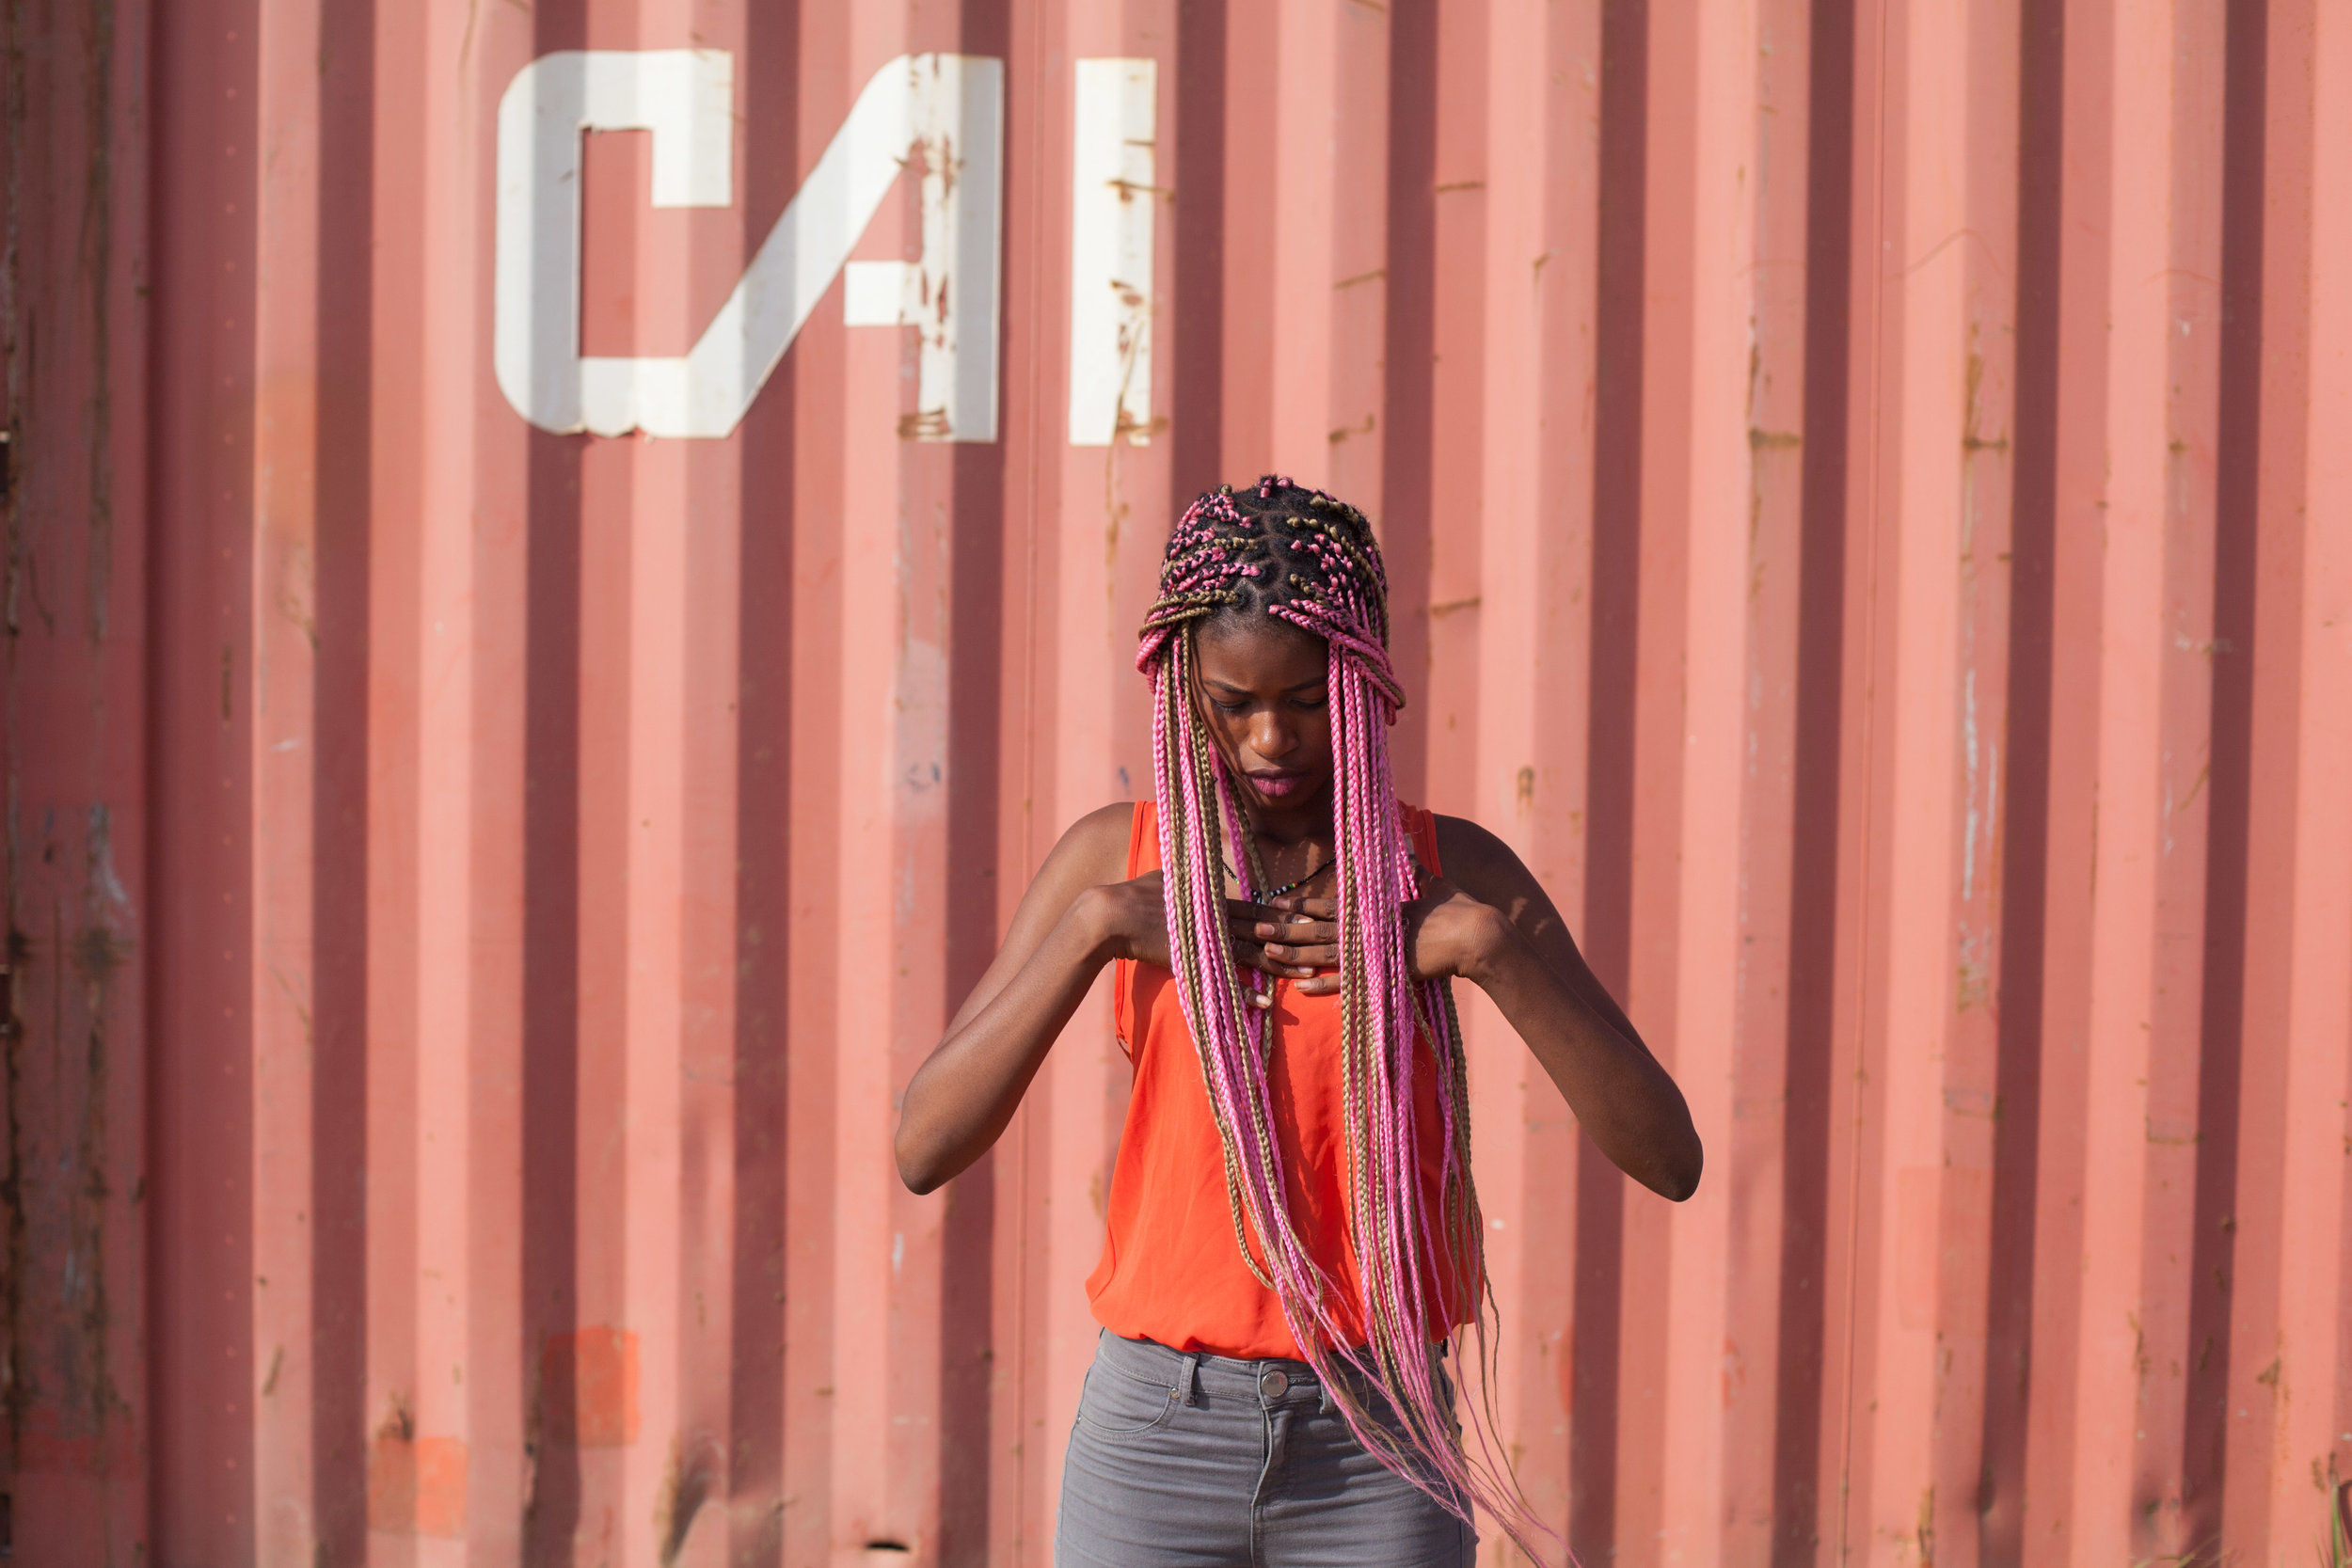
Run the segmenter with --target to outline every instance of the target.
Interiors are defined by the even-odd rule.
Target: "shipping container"
[[[1530,862],[1692,1101],[1709,1164],[1686,1206],[1628,1187],[1482,997],[1465,994],[1507,1440],[1529,1496],[1587,1565],[2341,1563],[2352,1448],[2352,4],[2289,0],[19,0],[3,8],[7,949],[0,1557],[46,1568],[1046,1563],[1128,1074],[1098,988],[992,1156],[925,1198],[896,1180],[893,1105],[1066,825],[1149,787],[1149,722],[1132,642],[1170,518],[1201,488],[1279,470],[1358,501],[1382,530],[1409,702],[1393,739],[1403,793],[1488,825]]]

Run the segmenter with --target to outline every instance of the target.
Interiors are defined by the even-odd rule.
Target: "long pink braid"
[[[1366,1450],[1468,1522],[1482,1508],[1536,1561],[1535,1538],[1552,1534],[1529,1510],[1500,1450],[1489,1400],[1470,1410],[1477,1452],[1466,1449],[1438,1377],[1433,1347],[1463,1348],[1455,1324],[1435,1321],[1430,1304],[1486,1296],[1480,1215],[1471,1174],[1465,1056],[1449,985],[1414,980],[1406,953],[1404,907],[1419,896],[1418,873],[1395,795],[1386,733],[1405,699],[1389,662],[1385,574],[1369,523],[1353,507],[1270,475],[1238,499],[1230,487],[1200,497],[1175,527],[1163,566],[1160,597],[1144,622],[1136,666],[1152,679],[1154,783],[1170,959],[1222,1142],[1235,1240],[1251,1273],[1277,1293],[1293,1336]],[[1354,1346],[1337,1313],[1341,1288],[1316,1262],[1292,1220],[1269,1085],[1271,1022],[1244,993],[1263,978],[1234,961],[1224,920],[1226,840],[1246,898],[1268,886],[1232,781],[1194,706],[1194,635],[1200,621],[1250,604],[1327,641],[1331,703],[1345,1131],[1350,1162],[1349,1228],[1359,1273],[1356,1316],[1366,1340]],[[1439,1227],[1433,1233],[1422,1196],[1414,1088],[1418,1072],[1434,1071],[1444,1148]],[[1338,1371],[1343,1363],[1391,1405],[1402,1435],[1377,1420]],[[1485,1310],[1474,1314],[1482,1393],[1494,1387]]]

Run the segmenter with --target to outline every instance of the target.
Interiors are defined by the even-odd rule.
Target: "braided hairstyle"
[[[1415,981],[1406,955],[1403,907],[1418,895],[1416,868],[1395,795],[1386,732],[1405,699],[1388,658],[1387,582],[1377,546],[1364,515],[1332,497],[1270,475],[1242,493],[1226,486],[1200,497],[1174,528],[1163,562],[1159,596],[1143,623],[1136,664],[1153,682],[1153,770],[1168,946],[1183,1010],[1193,1035],[1220,1137],[1235,1241],[1250,1272],[1279,1297],[1291,1332],[1366,1449],[1467,1521],[1483,1506],[1536,1561],[1533,1537],[1550,1533],[1534,1519],[1497,1454],[1492,1407],[1471,1411],[1480,1456],[1466,1451],[1430,1348],[1458,1333],[1433,1307],[1484,1294],[1482,1224],[1471,1176],[1467,1078],[1461,1033],[1448,983]],[[1367,1341],[1354,1347],[1338,1313],[1341,1288],[1315,1260],[1291,1216],[1269,1085],[1272,1019],[1244,993],[1266,982],[1235,961],[1222,911],[1227,838],[1245,898],[1258,899],[1270,885],[1229,770],[1195,704],[1197,630],[1212,618],[1258,612],[1323,639],[1328,650],[1349,1231],[1359,1275],[1354,1316]],[[1444,1149],[1438,1234],[1421,1200],[1414,1077],[1434,1068]],[[1375,1420],[1335,1371],[1343,1360],[1398,1414],[1402,1441]],[[1485,1312],[1474,1314],[1481,1364],[1488,1359]]]

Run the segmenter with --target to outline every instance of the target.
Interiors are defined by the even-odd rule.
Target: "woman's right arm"
[[[1001,950],[905,1090],[895,1149],[901,1179],[914,1193],[928,1194],[967,1167],[1000,1136],[1046,1053],[1086,995],[1103,964],[1120,957],[1167,962],[1158,874],[1124,879],[1133,807],[1123,803],[1094,812],[1073,826],[1052,851],[1019,906]]]

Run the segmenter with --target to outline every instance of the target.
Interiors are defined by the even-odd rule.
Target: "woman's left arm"
[[[1461,976],[1484,989],[1543,1066],[1595,1144],[1626,1173],[1664,1196],[1679,1202],[1695,1192],[1704,1160],[1701,1143],[1678,1086],[1649,1052],[1626,1014],[1588,968],[1557,908],[1514,851],[1491,833],[1464,818],[1436,817],[1439,857],[1448,876],[1422,875],[1422,896],[1407,910],[1409,956],[1418,979]],[[1232,937],[1254,965],[1263,961],[1323,972],[1296,983],[1299,991],[1318,995],[1339,990],[1336,903],[1287,895],[1232,921]]]
[[[1681,1202],[1696,1190],[1703,1164],[1702,1145],[1680,1090],[1584,960],[1565,923],[1540,884],[1510,847],[1474,822],[1437,817],[1439,856],[1447,876],[1428,878],[1411,927],[1415,967],[1426,974],[1455,974],[1484,990],[1540,1062],[1598,1148],[1629,1176],[1667,1198]]]

